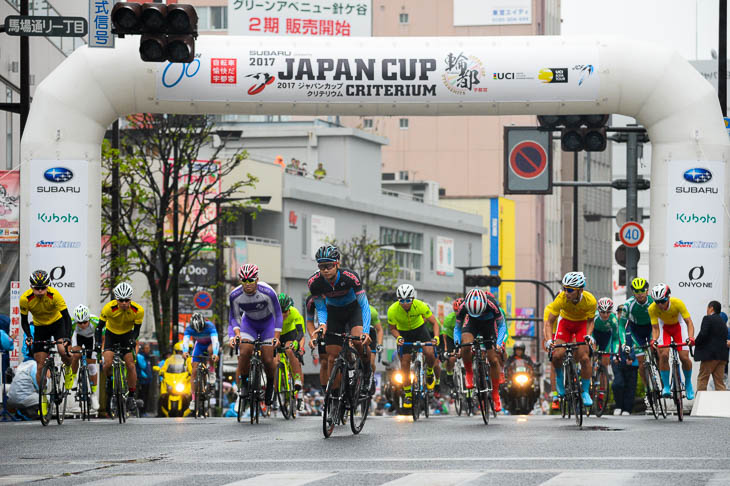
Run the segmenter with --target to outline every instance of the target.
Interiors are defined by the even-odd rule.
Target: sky
[[[703,59],[711,59],[711,48],[717,50],[719,7],[719,0],[561,0],[561,14],[563,21],[561,29],[562,35],[617,35],[649,41],[653,41],[673,47],[688,60]]]

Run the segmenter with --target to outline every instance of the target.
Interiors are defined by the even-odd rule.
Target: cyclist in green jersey
[[[415,299],[416,292],[413,286],[409,284],[403,284],[398,287],[396,293],[398,300],[389,307],[387,317],[391,333],[397,340],[401,355],[401,368],[404,372],[404,396],[403,409],[410,409],[412,405],[412,395],[409,370],[411,362],[411,346],[402,346],[402,342],[414,342],[418,341],[425,342],[433,341],[437,347],[439,343],[439,323],[428,306],[422,301]],[[433,347],[428,346],[423,348],[427,365],[426,384],[429,389],[433,389],[435,385],[434,367],[436,363],[435,351]],[[428,321],[433,327],[433,340],[427,329],[424,321]]]
[[[639,371],[643,382],[646,383],[645,358],[644,352],[639,346],[647,346],[652,337],[652,331],[651,320],[648,312],[649,306],[653,303],[653,299],[648,295],[649,283],[644,279],[638,277],[632,280],[631,285],[634,296],[630,298],[623,305],[622,315],[619,321],[619,326],[629,330],[632,336],[635,353],[639,362]]]
[[[605,297],[598,300],[597,305],[597,309],[594,320],[594,327],[592,335],[596,344],[595,349],[600,352],[607,353],[617,353],[621,342],[621,334],[618,328],[619,326],[616,314],[612,312],[614,307],[614,303],[609,297]],[[609,369],[610,360],[610,356],[604,354],[601,358],[601,362],[606,369]],[[601,383],[602,389],[608,389],[608,383]]]
[[[457,298],[452,305],[453,311],[445,317],[441,327],[441,349],[446,353],[451,353],[455,350],[454,335],[454,329],[456,322],[457,313],[463,302],[463,298]],[[446,372],[446,381],[449,388],[454,388],[453,373],[456,360],[456,356],[452,356],[445,362]]]
[[[297,391],[301,389],[302,385],[301,372],[302,374],[302,367],[297,355],[303,354],[304,328],[304,320],[301,314],[293,305],[293,299],[284,293],[279,293],[278,298],[282,313],[283,322],[280,337],[280,342],[287,347],[286,352],[288,358],[294,375],[294,386]]]

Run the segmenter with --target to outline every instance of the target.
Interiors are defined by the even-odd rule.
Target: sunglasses
[[[655,300],[655,303],[659,304],[663,304],[668,302],[670,300],[668,299],[664,299],[660,300]]]
[[[572,293],[579,290],[581,290],[577,288],[565,287],[562,289],[567,293]]]
[[[35,287],[31,287],[35,290],[46,290],[47,288],[47,286],[33,286]]]
[[[399,299],[399,302],[405,304],[414,302],[413,301],[413,299],[411,298],[407,298],[409,299]]]
[[[636,294],[646,294],[647,292],[647,290],[633,290],[633,293]]]
[[[247,284],[255,283],[257,279],[255,278],[250,278],[248,279],[242,279],[241,282]]]
[[[132,300],[130,299],[117,299],[117,302],[122,303],[128,303]]]
[[[318,267],[321,270],[329,270],[335,267],[337,265],[334,263],[322,263],[324,264],[319,264]]]

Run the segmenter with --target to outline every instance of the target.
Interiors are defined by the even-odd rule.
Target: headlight
[[[186,386],[182,383],[176,383],[175,386],[175,390],[177,393],[181,393],[184,391],[185,387]]]
[[[410,372],[410,379],[412,384],[415,379],[415,374],[412,372]]]
[[[525,374],[518,374],[514,377],[514,381],[519,385],[524,385],[529,381],[529,377]]]
[[[403,382],[403,374],[400,372],[396,372],[393,377],[394,382],[398,384],[402,384]]]

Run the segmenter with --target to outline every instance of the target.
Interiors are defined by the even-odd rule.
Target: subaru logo
[[[702,168],[694,168],[686,171],[683,175],[685,180],[692,183],[704,183],[710,181],[712,178],[712,174],[709,170]]]
[[[67,168],[59,167],[55,167],[49,169],[44,172],[44,177],[47,181],[57,183],[66,182],[73,178],[73,172]]]

